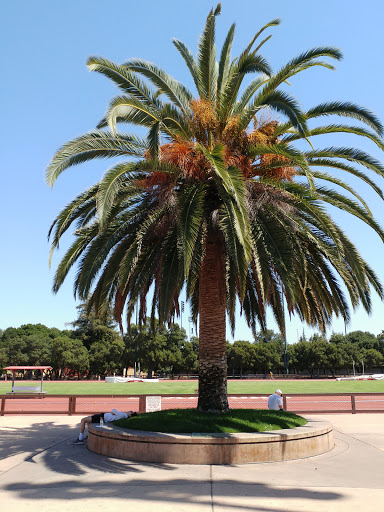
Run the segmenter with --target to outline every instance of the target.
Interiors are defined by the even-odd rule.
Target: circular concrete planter
[[[304,458],[325,453],[334,447],[332,426],[329,422],[311,420],[304,426],[290,429],[256,433],[218,434],[173,434],[150,432],[134,430],[124,430],[108,423],[103,428],[93,423],[89,427],[88,448],[92,451],[106,456],[128,460],[148,462],[187,464],[234,464],[290,460]]]

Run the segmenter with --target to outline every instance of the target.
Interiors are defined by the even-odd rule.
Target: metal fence
[[[155,397],[161,397],[161,409],[190,408],[196,408],[198,398],[196,394],[192,395],[48,395],[28,394],[8,395],[0,395],[1,403],[0,416],[8,414],[44,414],[85,415],[108,411],[112,408],[125,411],[131,410],[139,412],[146,412],[147,396]],[[286,411],[297,413],[379,413],[384,412],[384,393],[343,393],[323,394],[290,394],[283,397],[284,407]],[[228,398],[230,408],[267,409],[268,396],[264,394],[230,394]]]

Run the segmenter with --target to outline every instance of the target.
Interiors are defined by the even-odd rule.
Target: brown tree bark
[[[198,411],[221,413],[228,411],[227,388],[226,328],[226,298],[224,244],[223,240],[217,237],[212,236],[207,239],[199,280],[199,386]]]

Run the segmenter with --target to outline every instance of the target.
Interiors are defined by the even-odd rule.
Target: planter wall
[[[88,448],[92,451],[106,456],[128,460],[147,462],[186,464],[234,464],[279,461],[299,459],[321,454],[331,450],[334,446],[332,425],[328,422],[309,420],[307,425],[291,429],[257,433],[219,434],[170,434],[121,429],[111,424],[106,424],[104,428],[92,423],[89,428]]]

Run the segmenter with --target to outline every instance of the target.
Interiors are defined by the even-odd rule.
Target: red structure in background
[[[12,388],[11,393],[13,393],[17,392],[17,386],[15,386],[15,374],[17,371],[32,370],[40,370],[41,374],[41,379],[40,392],[43,393],[43,384],[44,370],[48,370],[53,368],[50,366],[8,366],[10,367],[5,367],[4,370],[7,370],[12,371]],[[22,391],[22,389],[19,390]]]

